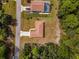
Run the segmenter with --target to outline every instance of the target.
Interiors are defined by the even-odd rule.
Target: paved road
[[[16,0],[16,19],[17,21],[16,32],[15,45],[15,54],[14,59],[19,59],[19,53],[20,41],[20,28],[21,22],[20,24],[21,16],[21,0]]]

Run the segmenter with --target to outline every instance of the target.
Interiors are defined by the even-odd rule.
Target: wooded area
[[[6,14],[4,13],[4,9],[2,8],[3,4],[2,1],[4,0],[0,0],[0,59],[12,59],[13,53],[14,45],[11,41],[14,36],[14,35],[11,29],[11,26],[15,26],[16,25],[14,20],[11,15]],[[7,0],[7,2],[8,2],[8,1]]]

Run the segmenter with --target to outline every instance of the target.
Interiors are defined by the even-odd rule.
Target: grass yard
[[[7,3],[3,4],[3,8],[6,14],[11,15],[15,20],[16,16],[16,2],[11,0],[12,1],[6,2]]]
[[[22,14],[22,18],[21,23],[22,21],[21,26],[21,30],[25,31],[29,31],[29,29],[34,28],[35,24],[34,26],[34,23],[37,19],[42,20],[46,21],[45,22],[45,38],[33,38],[25,37],[21,37],[21,42],[20,40],[21,46],[22,47],[23,47],[25,43],[33,43],[42,44],[52,42],[53,44],[56,40],[57,36],[56,32],[58,29],[57,30],[58,21],[56,20],[58,20],[57,16],[58,8],[58,1],[56,0],[51,0],[51,8],[52,6],[51,13],[48,15],[36,15],[36,18],[35,15],[28,16],[26,12],[23,12]],[[28,17],[29,17],[29,18],[28,19]]]

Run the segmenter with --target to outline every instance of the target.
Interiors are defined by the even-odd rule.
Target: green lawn
[[[3,8],[6,14],[11,15],[15,20],[16,16],[16,2],[11,0],[12,1],[10,1],[5,4],[3,4]]]

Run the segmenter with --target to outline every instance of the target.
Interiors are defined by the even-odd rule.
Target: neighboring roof
[[[30,37],[43,37],[44,35],[44,21],[36,21],[35,24],[35,29],[31,30],[30,31]]]
[[[44,3],[46,2],[42,1],[32,1],[31,4],[31,11],[35,11],[44,12]]]

